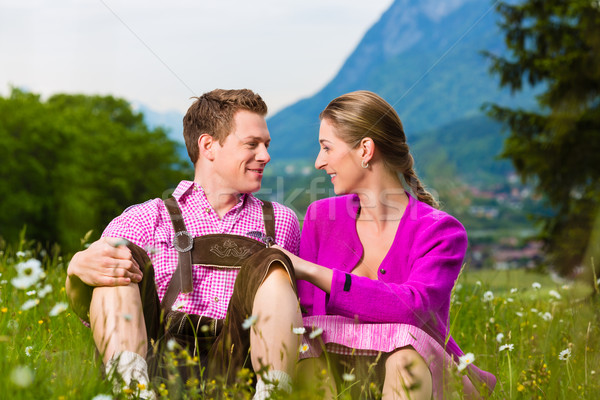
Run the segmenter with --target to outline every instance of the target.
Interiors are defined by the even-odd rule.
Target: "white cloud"
[[[7,93],[10,84],[48,95],[58,92],[73,92],[110,94],[141,102],[161,111],[172,109],[184,112],[190,104],[189,97],[217,87],[249,87],[261,93],[273,111],[315,92],[331,79],[368,29],[391,4],[392,0],[353,1],[311,0],[300,2],[282,2],[274,0],[240,1],[179,1],[170,3],[156,0],[119,2],[115,0],[87,1],[66,0],[46,1],[30,1],[0,0],[0,52],[4,61],[0,64],[0,93]]]

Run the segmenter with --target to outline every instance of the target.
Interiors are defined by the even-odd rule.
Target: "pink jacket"
[[[421,328],[442,345],[452,355],[459,356],[463,353],[452,338],[445,345],[449,326],[450,294],[461,269],[467,245],[467,237],[464,227],[453,217],[409,196],[409,203],[399,225],[393,244],[378,270],[378,281],[350,274],[362,257],[363,249],[356,230],[356,219],[359,203],[357,195],[347,195],[317,201],[310,205],[303,225],[300,248],[300,257],[333,270],[332,288],[329,295],[306,281],[298,281],[300,301],[310,315],[336,314],[372,323],[407,323]]]

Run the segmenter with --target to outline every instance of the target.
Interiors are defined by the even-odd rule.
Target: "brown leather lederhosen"
[[[175,339],[180,346],[185,347],[192,356],[198,356],[201,366],[208,367],[208,376],[214,376],[230,372],[226,379],[230,380],[235,372],[244,365],[249,366],[249,332],[241,330],[241,322],[250,315],[254,295],[273,262],[278,261],[286,268],[296,291],[293,267],[288,257],[281,251],[269,247],[274,241],[275,233],[273,205],[263,200],[263,216],[266,232],[248,232],[261,241],[238,235],[212,234],[193,238],[187,231],[179,208],[174,197],[164,201],[172,221],[175,232],[174,245],[178,252],[178,264],[169,283],[165,296],[160,305],[154,284],[154,272],[146,251],[133,244],[128,245],[139,266],[145,266],[144,277],[139,284],[149,342],[148,359],[152,375],[164,375],[161,358],[156,356],[164,351],[164,346],[169,339]],[[234,293],[229,303],[226,320],[217,320],[193,314],[187,314],[171,309],[179,293],[193,292],[192,265],[201,265],[217,268],[240,269],[234,288]],[[186,371],[180,368],[180,374],[185,378],[199,371],[194,367]]]

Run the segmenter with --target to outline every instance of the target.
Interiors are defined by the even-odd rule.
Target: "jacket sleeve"
[[[334,269],[332,286],[327,308],[327,314],[337,314],[352,318],[358,318],[361,322],[398,323],[406,323],[421,327],[430,321],[443,308],[449,309],[451,291],[460,272],[467,245],[466,232],[460,223],[452,217],[448,215],[419,232],[412,243],[407,267],[409,270],[406,279],[401,282],[389,282],[361,277]]]

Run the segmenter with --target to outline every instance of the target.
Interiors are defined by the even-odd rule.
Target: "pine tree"
[[[589,264],[593,254],[598,255],[598,244],[591,238],[598,238],[600,202],[600,0],[528,0],[519,2],[498,2],[497,10],[501,16],[500,26],[505,35],[509,55],[503,56],[486,53],[492,62],[491,73],[500,76],[500,85],[518,93],[526,85],[542,89],[537,98],[538,110],[514,109],[491,104],[487,110],[492,117],[504,123],[510,132],[505,142],[503,156],[511,160],[522,179],[533,183],[555,212],[551,215],[540,217],[542,224],[541,236],[545,243],[550,265],[564,273],[572,272],[577,266]],[[596,256],[595,265],[600,263]]]

